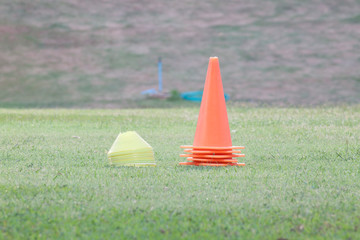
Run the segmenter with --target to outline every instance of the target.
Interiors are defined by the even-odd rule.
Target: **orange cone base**
[[[202,166],[210,166],[215,167],[232,166],[245,166],[245,163],[206,163],[190,162],[180,162],[179,165],[185,165]]]
[[[246,147],[240,146],[218,147],[207,147],[181,146],[181,148],[185,148],[184,150],[186,154],[180,154],[180,157],[187,157],[187,162],[182,162],[178,164],[182,165],[203,166],[212,166],[216,167],[229,166],[245,166],[245,163],[238,163],[236,157],[245,157],[245,154],[237,154],[242,152],[237,149],[243,149]]]
[[[191,154],[180,154],[180,157],[198,157],[212,159],[226,159],[234,157],[245,157],[245,154],[231,154],[217,155],[213,154],[215,155],[207,155]]]
[[[224,150],[218,150],[214,152],[215,151],[205,150],[198,150],[184,149],[184,152],[198,154],[205,154],[203,155],[212,154],[216,155],[236,153],[241,153],[241,151],[239,150],[234,150],[230,151]]]
[[[217,147],[201,146],[184,145],[179,147],[181,148],[190,149],[199,150],[203,150],[220,151],[232,151],[232,149],[245,149],[245,147],[243,146],[235,146],[221,147]]]
[[[237,159],[230,159],[212,160],[208,159],[192,158],[187,158],[188,161],[196,162],[209,163],[237,163]]]

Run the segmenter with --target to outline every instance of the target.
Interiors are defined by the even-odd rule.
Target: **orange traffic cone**
[[[210,57],[209,62],[206,79],[196,130],[194,141],[192,146],[181,146],[187,154],[180,154],[181,157],[187,157],[188,162],[181,162],[180,165],[213,166],[244,166],[244,163],[237,163],[237,160],[233,157],[244,157],[244,154],[236,154],[242,152],[238,149],[244,149],[244,146],[232,146],[230,131],[228,120],[225,100],[223,88],[220,71],[219,62],[217,57]]]

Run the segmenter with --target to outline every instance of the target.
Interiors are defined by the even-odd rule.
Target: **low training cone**
[[[245,157],[245,155],[241,153],[240,149],[244,149],[244,146],[232,146],[232,142],[229,125],[224,94],[219,65],[219,61],[217,57],[210,57],[205,84],[196,130],[193,145],[180,146],[187,153],[179,155],[182,157],[187,157],[188,162],[181,162],[180,165],[209,166],[244,166],[244,163],[238,163],[234,157]]]
[[[120,133],[111,147],[108,153],[108,157],[110,165],[123,166],[154,166],[156,165],[154,157],[154,153],[152,147],[134,131],[128,131],[130,132]]]

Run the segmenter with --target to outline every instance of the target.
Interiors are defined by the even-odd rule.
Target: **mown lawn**
[[[220,168],[179,166],[182,144],[192,144],[199,108],[116,110],[28,110],[0,109],[0,239],[111,239],[179,238],[205,239],[310,239],[358,239],[360,234],[360,106],[348,107],[303,109],[295,108],[229,108],[228,112],[234,145],[245,145],[246,167],[230,167]],[[153,146],[158,167],[139,168],[127,167],[109,167],[106,154],[119,131],[135,130]]]

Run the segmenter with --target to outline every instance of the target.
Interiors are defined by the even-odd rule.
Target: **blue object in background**
[[[142,91],[141,94],[144,95],[152,95],[157,94],[157,90],[155,89],[147,89],[149,90]]]
[[[158,88],[159,92],[162,92],[162,64],[161,57],[159,57],[158,62],[158,80],[159,84]]]
[[[163,89],[162,84],[162,61],[160,56],[158,59],[158,90],[154,89],[149,89],[141,92],[142,95],[154,95],[161,94],[161,93]]]
[[[181,94],[181,98],[183,98],[185,100],[196,102],[201,102],[203,93],[203,91],[195,91],[191,92],[185,92]],[[230,98],[231,97],[227,94],[224,94],[225,100],[226,101],[228,101]]]

